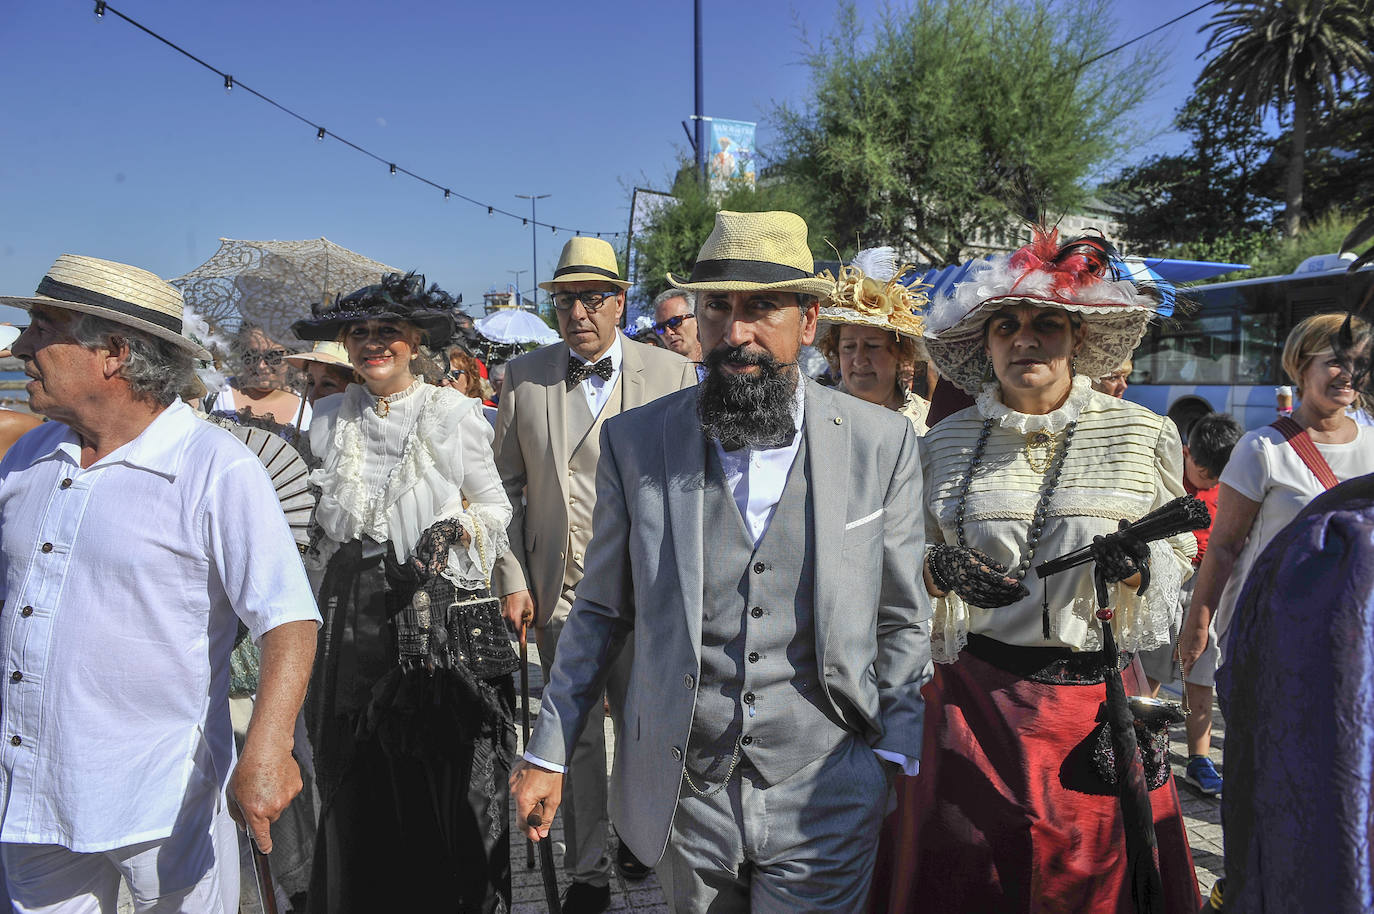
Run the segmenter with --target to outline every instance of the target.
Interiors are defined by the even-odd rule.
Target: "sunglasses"
[[[559,311],[567,312],[580,302],[588,313],[593,313],[600,309],[607,299],[614,297],[619,294],[618,290],[607,290],[603,291],[559,292],[552,295],[554,307]]]
[[[660,322],[657,322],[652,325],[654,332],[659,335],[664,335],[668,329],[676,330],[687,320],[696,318],[694,314],[685,314],[672,317]]]
[[[282,365],[289,352],[284,349],[275,349],[271,350],[247,350],[239,358],[240,363],[246,367],[255,367],[259,362],[263,362],[269,367],[278,367]]]

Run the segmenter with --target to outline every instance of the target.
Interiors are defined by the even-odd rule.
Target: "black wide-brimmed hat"
[[[453,335],[454,323],[450,309],[457,306],[458,301],[435,285],[425,290],[425,275],[412,272],[404,275],[392,273],[383,276],[381,283],[368,286],[338,298],[329,306],[312,306],[313,317],[293,322],[291,329],[301,340],[318,341],[337,341],[347,325],[368,320],[390,320],[407,322],[416,326],[425,334],[425,343],[432,347],[442,346]]]

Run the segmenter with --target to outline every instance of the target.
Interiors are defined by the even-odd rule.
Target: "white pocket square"
[[[881,508],[876,511],[863,517],[847,523],[844,528],[846,532],[871,522],[881,517],[885,510]]]

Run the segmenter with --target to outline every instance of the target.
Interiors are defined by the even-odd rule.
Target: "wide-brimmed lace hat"
[[[716,214],[714,227],[700,251],[690,276],[683,279],[667,273],[668,282],[674,287],[696,292],[766,291],[793,292],[822,297],[834,288],[834,281],[816,277],[814,260],[808,246],[806,223],[799,215],[784,211],[747,213],[721,211]]]
[[[603,239],[575,235],[565,244],[553,277],[550,281],[539,283],[539,288],[553,293],[557,284],[580,281],[605,282],[621,290],[628,289],[631,284],[620,277],[618,264],[614,248]]]
[[[900,282],[899,278],[909,268],[899,267],[893,248],[882,247],[863,250],[857,253],[849,265],[840,267],[838,277],[825,270],[819,276],[832,282],[831,290],[822,298],[819,316],[820,326],[848,326],[870,327],[895,333],[919,343],[922,339],[924,322],[918,312],[927,304],[928,298],[920,286],[910,287]]]
[[[303,341],[337,341],[346,325],[371,320],[403,321],[418,327],[425,335],[427,344],[432,347],[442,346],[453,334],[454,322],[450,310],[457,302],[435,284],[426,291],[424,275],[412,272],[404,275],[395,273],[385,274],[380,284],[370,285],[338,298],[329,306],[312,305],[313,317],[294,322],[290,329]]]
[[[984,344],[984,324],[999,308],[1018,303],[1061,308],[1080,316],[1085,327],[1083,344],[1076,356],[1076,371],[1093,379],[1116,369],[1137,347],[1151,321],[1165,304],[1171,311],[1175,292],[1170,284],[1139,279],[1111,244],[1101,236],[1084,236],[1060,245],[1057,230],[1036,227],[1030,244],[1011,254],[972,263],[964,279],[955,285],[947,296],[935,301],[926,315],[924,344],[941,375],[968,393],[976,395],[992,377],[991,361]]]
[[[173,343],[199,360],[209,360],[212,356],[201,345],[184,335],[184,306],[181,291],[149,271],[124,264],[80,255],[64,254],[59,257],[39,284],[33,296],[20,297],[0,296],[0,303],[29,310],[38,304],[95,315]]]

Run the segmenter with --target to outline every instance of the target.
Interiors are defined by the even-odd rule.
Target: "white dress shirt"
[[[179,401],[162,412],[139,436],[87,468],[81,468],[79,437],[67,426],[52,421],[23,436],[0,463],[0,648],[6,678],[0,727],[0,842],[61,845],[77,852],[95,852],[167,838],[177,827],[209,831],[216,809],[207,802],[183,809],[184,796],[221,797],[235,756],[228,708],[229,656],[240,618],[256,641],[272,628],[295,620],[320,621],[297,549],[262,463],[231,434],[199,417]]]
[[[727,482],[756,547],[764,536],[783,491],[800,446],[805,400],[805,381],[800,379],[795,388],[792,410],[795,431],[789,445],[765,449],[743,448],[727,452],[718,441],[713,441]]]
[[[620,334],[618,330],[609,349],[596,359],[588,360],[569,349],[570,357],[584,363],[595,363],[608,356],[611,360],[612,372],[610,379],[604,380],[598,375],[593,374],[580,382],[579,386],[585,396],[592,416],[597,417],[606,403],[622,369],[623,359],[623,349]]]

